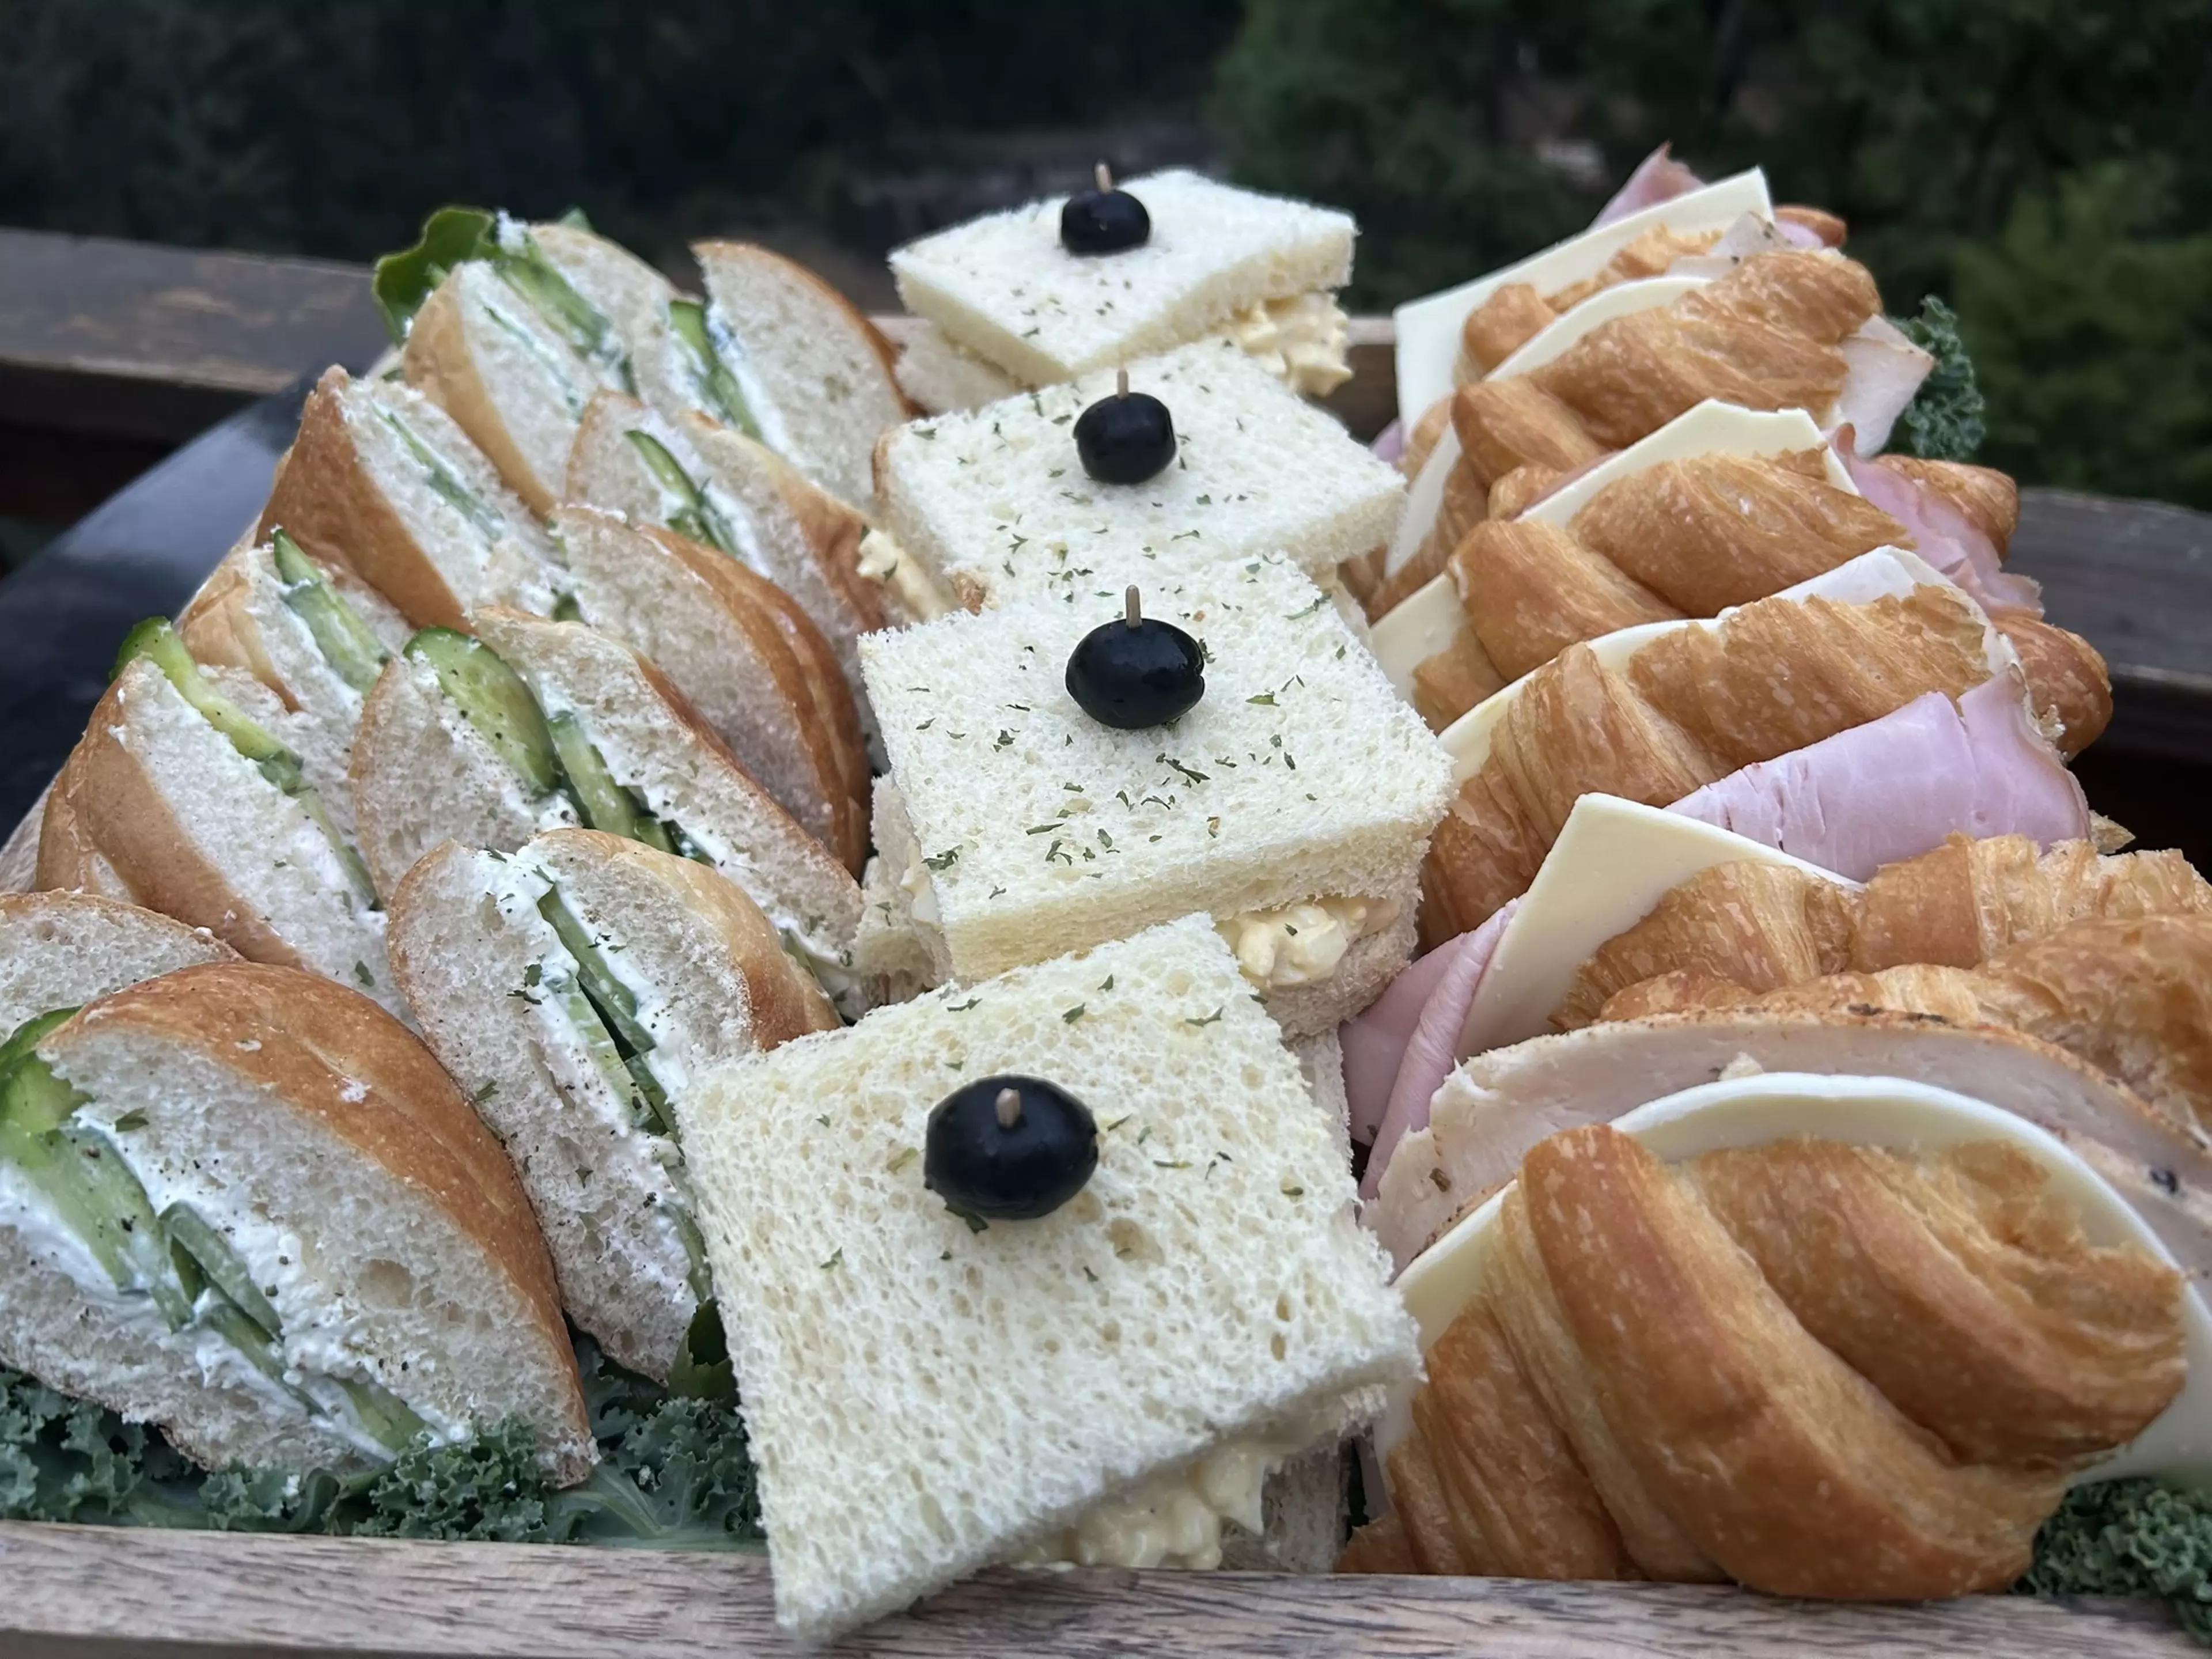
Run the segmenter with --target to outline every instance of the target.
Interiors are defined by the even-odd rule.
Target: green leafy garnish
[[[1915,343],[1936,357],[1935,366],[1899,420],[1902,448],[1922,459],[1972,461],[1985,439],[1985,400],[1978,387],[1972,363],[1959,335],[1957,315],[1941,300],[1932,295],[1923,298],[1918,317],[1893,319]]]
[[[2124,1480],[2075,1487],[2038,1534],[2032,1565],[2014,1590],[2045,1597],[2082,1595],[2157,1595],[2171,1601],[2184,1626],[2199,1643],[2212,1645],[2212,1494],[2147,1480]]]
[[[495,216],[482,209],[449,205],[434,210],[424,222],[420,238],[411,247],[380,257],[374,264],[372,288],[376,302],[394,343],[404,343],[416,313],[453,268],[469,260],[486,257],[495,246]]]

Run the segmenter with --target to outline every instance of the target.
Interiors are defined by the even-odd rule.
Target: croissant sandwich
[[[2028,717],[2018,654],[1959,588],[1935,580],[1912,556],[1886,550],[1863,556],[1802,588],[1741,606],[1711,623],[1668,623],[1571,645],[1446,733],[1462,785],[1436,836],[1424,874],[1423,940],[1436,945],[1476,927],[1528,886],[1578,798],[1595,791],[1679,809],[1841,869],[1841,854],[1802,843],[1840,841],[1851,852],[1909,839],[1879,861],[1923,850],[1963,823],[1944,815],[2052,841],[2088,834],[2086,810],[2055,749]]]
[[[1428,1376],[1381,1433],[1391,1512],[1355,1537],[1339,1569],[1569,1578],[1729,1581],[1786,1595],[1904,1600],[2001,1589],[2018,1578],[2067,1485],[2091,1472],[2153,1472],[2184,1460],[2209,1403],[2185,1358],[2205,1314],[2172,1251],[2127,1200],[2057,1142],[1976,1099],[1891,1076],[1742,1078],[1651,1102],[1620,1121],[1565,1128],[1526,1149],[1515,1182],[1413,1262],[1400,1282],[1422,1326]]]
[[[1827,441],[1802,410],[1765,412],[1706,402],[1627,449],[1567,474],[1527,464],[1505,475],[1464,512],[1448,485],[1437,530],[1368,596],[1377,653],[1395,682],[1438,732],[1569,646],[1623,629],[1718,612],[1806,583],[1876,548],[1910,548],[1986,609],[2022,660],[2034,710],[2069,756],[2092,742],[2110,719],[2110,690],[2100,658],[2083,640],[2045,623],[2036,585],[2002,571],[2002,558],[2017,519],[2018,489],[2006,474],[1961,464],[1858,456],[1848,427]]]

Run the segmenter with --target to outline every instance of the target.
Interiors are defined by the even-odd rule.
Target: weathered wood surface
[[[192,250],[22,230],[0,230],[0,419],[29,427],[179,442],[219,417],[333,362],[363,367],[388,343],[362,267],[331,262]]]
[[[1062,1659],[1133,1654],[1371,1655],[1407,1659],[1591,1659],[1631,1652],[1653,1659],[1872,1659],[1906,1654],[1946,1659],[2033,1652],[2050,1659],[2181,1659],[2191,1646],[2160,1603],[2101,1601],[2069,1608],[2010,1597],[1983,1597],[1927,1607],[1787,1602],[1729,1589],[1579,1585],[1473,1579],[1297,1577],[1271,1575],[1000,1571],[860,1632],[828,1651],[923,1659],[1046,1654]],[[298,1539],[0,1524],[0,1647],[13,1655],[87,1659],[94,1655],[394,1656],[512,1659],[744,1659],[797,1651],[775,1628],[764,1560],[653,1552]]]

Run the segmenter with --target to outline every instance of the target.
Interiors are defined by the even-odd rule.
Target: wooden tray
[[[1139,1654],[1376,1655],[1401,1659],[1589,1659],[1633,1653],[1649,1659],[1864,1659],[1906,1655],[1954,1659],[2033,1653],[2045,1659],[2179,1659],[2194,1648],[2162,1603],[2108,1600],[2061,1605],[1997,1595],[1925,1606],[1794,1602],[1723,1587],[1592,1585],[1464,1578],[998,1570],[850,1637],[828,1651],[915,1659],[971,1659],[1031,1654],[1074,1659]],[[733,1659],[799,1651],[774,1627],[767,1564],[759,1558],[572,1547],[343,1540],[0,1523],[0,1650],[12,1656],[226,1656],[226,1659],[313,1656],[525,1659]]]

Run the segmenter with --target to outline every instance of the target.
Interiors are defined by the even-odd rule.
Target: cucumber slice
[[[636,1003],[633,991],[615,976],[590,933],[568,908],[556,888],[550,890],[537,907],[576,963],[580,981],[616,1037],[632,1054],[651,1053],[655,1045],[653,1036],[635,1019]]]
[[[617,782],[572,711],[563,711],[550,717],[547,723],[553,746],[586,826],[644,843],[665,853],[673,849],[665,828],[623,787]]]
[[[526,229],[503,220],[491,241],[490,257],[500,276],[577,353],[617,370],[627,392],[635,396],[636,388],[629,356],[610,319],[574,289],[562,272],[547,258]]]
[[[563,592],[556,597],[551,611],[551,619],[561,622],[580,623],[585,621],[580,602],[573,592]]]
[[[227,1238],[198,1213],[182,1204],[173,1204],[160,1215],[173,1246],[185,1254],[196,1265],[205,1279],[273,1339],[283,1334],[280,1316]]]
[[[582,1042],[592,1066],[615,1097],[630,1103],[635,1127],[650,1128],[648,1105],[639,1097],[634,1079],[616,1042],[577,978],[556,969],[540,972],[539,986],[544,994],[555,1000]]]
[[[665,446],[646,430],[632,428],[625,434],[655,479],[678,504],[666,512],[668,526],[679,534],[744,562],[739,542],[725,518]]]
[[[154,617],[138,623],[125,638],[114,668],[118,676],[135,659],[143,656],[151,660],[184,698],[227,738],[240,754],[281,775],[295,779],[301,776],[299,758],[207,680],[167,618]]]
[[[432,490],[467,519],[479,537],[488,543],[496,541],[507,528],[497,514],[453,472],[441,456],[397,412],[380,404],[378,412],[406,447]]]
[[[562,782],[561,769],[544,714],[520,676],[479,640],[449,629],[433,627],[419,630],[404,647],[404,655],[431,666],[441,688],[471,726],[486,739],[538,798],[550,794]]]
[[[331,1376],[327,1378],[342,1392],[346,1402],[345,1413],[355,1428],[396,1456],[404,1451],[430,1426],[400,1399],[372,1380]]]
[[[76,1011],[73,1006],[50,1011],[33,1018],[18,1027],[0,1047],[0,1080],[3,1080],[9,1071],[25,1057],[30,1054],[45,1036],[72,1016]]]
[[[758,441],[760,434],[738,380],[722,359],[711,331],[705,306],[696,300],[677,299],[669,302],[668,317],[672,332],[686,350],[691,380],[702,404],[716,418]]]
[[[305,624],[326,664],[355,690],[365,693],[373,684],[390,653],[315,565],[308,560],[292,538],[280,527],[271,532],[274,566],[285,585],[284,602]]]

